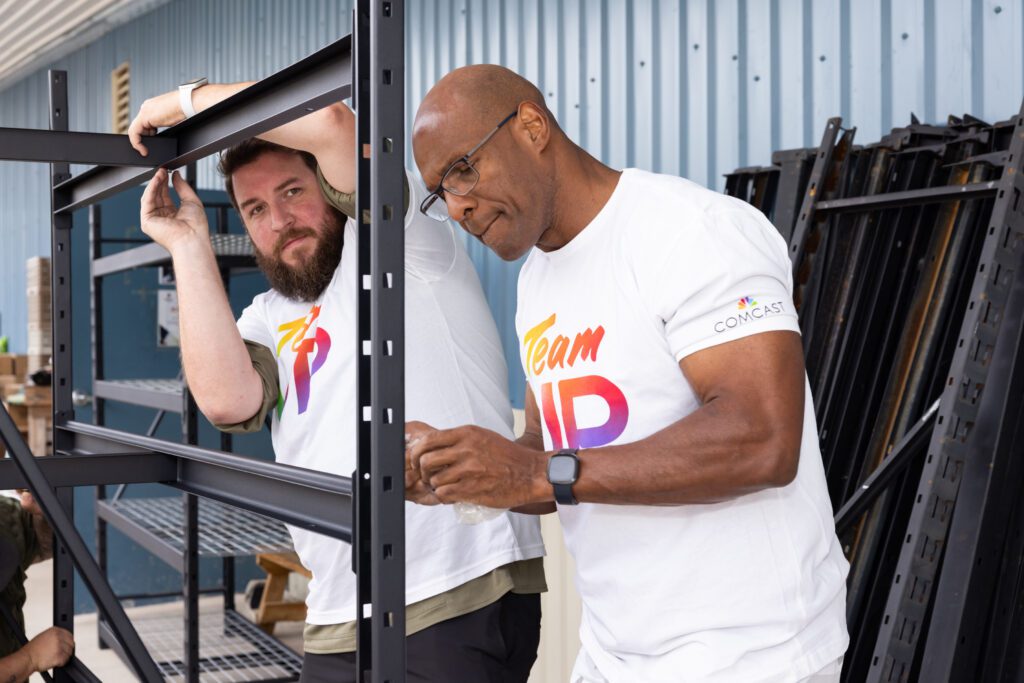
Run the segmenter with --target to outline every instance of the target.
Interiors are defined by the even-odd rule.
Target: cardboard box
[[[36,405],[51,404],[52,400],[52,386],[42,386],[26,385],[24,388],[26,404],[32,406]]]
[[[15,358],[14,374],[19,382],[24,382],[28,373],[28,355],[17,355]]]
[[[49,285],[51,272],[50,267],[50,259],[46,257],[34,257],[26,260],[26,269],[27,281],[29,286],[36,286],[44,284]]]
[[[12,354],[0,354],[0,376],[12,376],[16,374],[15,369],[15,356]]]
[[[48,325],[43,330],[39,326],[29,325],[28,334],[28,355],[40,355],[44,354],[49,355],[52,351],[52,331]]]

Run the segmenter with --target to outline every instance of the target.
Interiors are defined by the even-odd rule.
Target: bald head
[[[560,248],[594,216],[617,182],[617,175],[572,142],[561,130],[538,89],[530,82],[506,68],[494,65],[475,65],[457,69],[438,82],[426,96],[417,113],[412,138],[414,156],[424,182],[437,197],[433,206],[446,207],[449,216],[503,259],[516,260],[534,246],[546,251]]]
[[[489,128],[502,118],[518,108],[522,102],[531,102],[544,111],[554,124],[554,119],[546,105],[543,95],[533,84],[518,74],[502,66],[485,64],[467,66],[454,70],[439,81],[429,92],[419,108],[414,125],[414,135],[422,128],[431,128],[437,126],[462,126],[478,124]]]

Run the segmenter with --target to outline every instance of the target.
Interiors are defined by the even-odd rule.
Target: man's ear
[[[523,126],[535,151],[539,152],[545,149],[551,140],[551,123],[548,112],[542,107],[531,101],[525,101],[519,105],[518,120]]]

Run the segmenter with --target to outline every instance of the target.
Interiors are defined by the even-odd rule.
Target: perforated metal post
[[[402,1],[359,0],[355,14],[357,118],[359,179],[357,209],[359,241],[359,404],[359,433],[357,525],[354,561],[359,576],[357,669],[362,680],[377,683],[397,683],[405,680],[404,413],[404,7]],[[366,606],[373,608],[368,629],[364,619]]]
[[[74,418],[72,398],[71,337],[71,215],[51,213],[51,274],[53,398],[53,445],[55,453],[66,446],[67,437],[56,430],[58,426]],[[54,597],[53,601],[53,624],[74,632],[74,566],[65,546],[58,539],[54,545],[53,568]],[[51,131],[65,131],[69,130],[67,83],[66,72],[52,70],[48,72],[49,94],[49,122]],[[56,489],[57,498],[69,517],[74,519],[74,489],[69,487]],[[68,163],[52,163],[51,168],[51,180],[54,187],[70,177],[70,168]],[[54,189],[51,196],[52,208],[62,205],[68,200],[60,190]],[[56,681],[67,680],[66,674],[57,672]]]

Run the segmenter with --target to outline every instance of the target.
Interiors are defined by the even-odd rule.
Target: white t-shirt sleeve
[[[770,223],[756,210],[743,207],[730,207],[703,213],[688,225],[680,226],[664,221],[665,229],[654,234],[655,241],[643,250],[635,272],[641,293],[664,324],[666,339],[677,361],[703,349],[751,335],[769,331],[787,330],[799,333],[798,317],[792,301],[791,271],[785,242]]]
[[[407,274],[426,282],[437,281],[451,270],[457,257],[458,237],[450,221],[438,222],[426,216],[419,211],[419,206],[427,194],[426,189],[421,180],[413,174],[407,171],[409,187],[409,204],[405,217],[405,260]]]

